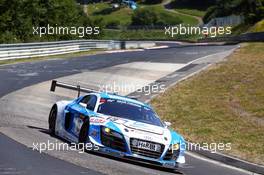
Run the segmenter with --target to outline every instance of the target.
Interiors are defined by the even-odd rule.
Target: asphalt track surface
[[[96,70],[126,63],[142,61],[146,62],[165,63],[187,63],[198,58],[232,49],[235,46],[189,46],[187,47],[178,47],[165,49],[149,50],[144,51],[107,54],[102,54],[89,56],[85,56],[69,59],[57,59],[27,63],[23,63],[10,65],[0,66],[0,97],[25,87],[49,80],[80,73],[84,70]],[[101,174],[101,173],[85,168],[80,167],[45,154],[41,154],[15,141],[0,133],[0,174],[36,174],[40,175],[49,174]],[[225,175],[223,174],[234,175],[245,174],[245,173],[234,169],[228,168],[217,163],[213,163],[188,156],[186,156],[186,161],[191,163],[179,170],[185,174],[201,175],[208,174]],[[150,167],[149,169],[149,175],[153,171]],[[32,74],[37,74],[37,76],[29,76]],[[135,165],[140,167],[141,165]],[[134,174],[132,171],[130,174]]]

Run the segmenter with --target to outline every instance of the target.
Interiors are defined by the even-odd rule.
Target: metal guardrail
[[[87,51],[91,49],[103,49],[112,50],[116,49],[137,48],[145,48],[155,46],[155,43],[150,41],[123,41],[103,40],[73,40],[69,41],[46,42],[33,43],[29,43],[9,44],[0,44],[0,60],[16,59],[23,58],[39,57],[71,53],[83,51]]]
[[[223,37],[209,38],[204,38],[197,41],[201,42],[260,42],[258,41],[263,42],[264,40],[264,32],[258,32],[254,33],[250,33],[242,34],[238,36]]]

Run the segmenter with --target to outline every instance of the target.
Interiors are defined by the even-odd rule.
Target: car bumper
[[[121,158],[137,161],[135,162],[138,162],[150,164],[156,166],[160,166],[165,168],[176,169],[178,168],[179,163],[183,162],[183,158],[185,163],[185,159],[184,156],[179,156],[177,160],[178,162],[178,159],[181,159],[181,162],[177,163],[176,161],[172,160],[165,160],[149,158],[147,157],[134,154],[130,154],[122,152],[106,147],[100,147],[100,149],[96,152],[100,152],[100,153],[116,157]]]

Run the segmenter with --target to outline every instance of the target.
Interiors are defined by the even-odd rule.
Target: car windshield
[[[163,125],[161,121],[155,112],[150,108],[140,105],[133,103],[128,102],[126,101],[111,99],[102,99],[101,98],[99,107],[97,112],[106,115],[114,116],[118,117],[132,120],[149,124],[163,127]]]

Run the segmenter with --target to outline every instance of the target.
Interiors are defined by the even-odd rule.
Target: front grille
[[[131,138],[130,141],[130,145],[131,151],[133,154],[137,154],[138,155],[147,157],[156,159],[160,158],[162,154],[164,149],[164,145],[158,143],[152,142],[147,141],[133,138]],[[134,140],[142,141],[154,144],[158,144],[162,147],[161,148],[159,152],[150,150],[142,149],[143,148],[138,148],[134,146],[133,145],[132,143],[133,141]]]
[[[102,128],[101,131],[101,143],[105,146],[119,151],[126,152],[126,143],[124,137],[122,138],[117,137],[111,134],[107,134],[102,131]]]

